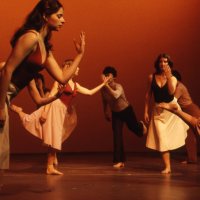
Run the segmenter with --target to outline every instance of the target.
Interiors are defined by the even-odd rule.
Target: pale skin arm
[[[0,85],[0,109],[3,109],[5,105],[6,94],[11,78],[13,72],[17,67],[30,52],[35,48],[38,41],[38,40],[37,36],[33,33],[27,33],[22,36],[16,44],[11,53],[3,68],[1,72]]]
[[[77,83],[77,92],[78,92],[85,95],[92,95],[99,91],[102,87],[104,87],[109,80],[111,78],[107,77],[105,78],[104,79],[102,84],[101,82],[101,84],[97,86],[92,89],[89,89],[84,87]]]
[[[47,115],[51,106],[51,102],[50,104],[45,105],[43,109],[43,111],[40,118],[40,123],[45,123],[46,119],[47,119]],[[59,84],[57,81],[55,81],[51,90],[49,94],[49,97],[52,97],[58,92]],[[61,88],[64,89],[64,86]]]
[[[80,43],[74,41],[75,47],[78,54],[77,55],[74,59],[72,64],[68,67],[63,69],[61,68],[60,67],[56,61],[52,53],[50,52],[48,57],[45,63],[45,66],[49,74],[57,81],[62,84],[66,84],[75,72],[83,56],[85,49],[85,36],[84,32],[81,32],[80,37]]]
[[[62,94],[62,90],[60,93],[58,90],[52,95],[48,95],[48,97],[41,97],[41,96],[36,86],[35,80],[33,80],[29,83],[28,88],[28,90],[30,95],[35,103],[40,106],[48,104],[57,99],[60,95],[61,92]]]
[[[147,90],[145,96],[145,102],[144,115],[144,119],[146,123],[149,123],[150,119],[149,114],[149,110],[150,102],[152,97],[152,93],[151,86],[153,75],[151,74],[150,76],[149,74],[147,86]]]
[[[35,49],[38,42],[38,37],[33,33],[26,33],[20,38],[13,49],[4,66],[1,71],[0,82],[0,126],[3,127],[4,125],[5,119],[6,117],[4,107],[5,109],[5,104],[7,89],[8,91],[8,86],[10,82],[12,75],[13,72],[17,67],[30,52]]]
[[[171,95],[175,93],[177,83],[177,79],[173,76],[172,77],[171,68],[168,66],[167,66],[163,68],[163,70],[167,79],[167,83],[169,95],[170,93]]]

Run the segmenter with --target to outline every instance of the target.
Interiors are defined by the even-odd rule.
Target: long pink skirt
[[[41,124],[39,120],[44,108],[44,106],[41,107],[37,110],[31,114],[26,114],[22,119],[23,126],[24,126],[26,130],[43,141],[43,143],[55,149],[60,150],[61,150],[62,144],[70,135],[76,126],[77,122],[77,117],[76,112],[74,107],[72,106],[71,105],[69,109],[60,99],[57,99],[50,104],[50,106],[46,121],[44,124]]]

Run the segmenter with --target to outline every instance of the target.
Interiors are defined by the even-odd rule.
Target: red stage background
[[[175,68],[179,70],[183,77],[183,81],[188,87],[194,101],[200,106],[199,84],[200,66],[200,17],[199,12],[200,4],[199,0],[101,0],[61,0],[64,6],[66,23],[61,31],[53,35],[54,54],[60,64],[64,59],[74,57],[75,53],[73,42],[73,38],[78,38],[81,30],[85,31],[87,35],[86,53],[80,67],[80,74],[77,81],[85,87],[91,88],[100,83],[100,74],[105,65],[112,65],[116,67],[119,74],[118,79],[123,85],[128,99],[134,107],[139,119],[143,119],[144,103],[144,97],[146,88],[147,76],[154,71],[153,64],[155,59],[159,53],[166,52],[171,56],[175,64]],[[105,121],[102,109],[100,94],[98,93],[93,96],[88,96],[78,95],[75,101],[78,115],[78,126],[68,140],[63,144],[63,152],[95,152],[112,151],[112,136],[111,125]],[[36,0],[1,0],[0,13],[0,22],[1,26],[0,41],[0,61],[6,60],[10,51],[9,41],[16,28],[20,26],[27,15],[38,1]],[[26,132],[23,128],[16,114],[11,113],[11,125],[10,129],[11,149],[11,153],[33,153],[46,152],[46,148],[40,144],[41,142]],[[146,151],[145,144],[145,138],[139,139],[125,128],[124,137],[125,149],[130,152],[139,151]],[[25,112],[31,113],[35,108],[35,106],[28,94],[27,89],[24,89],[14,101],[18,105],[22,106]],[[44,72],[49,87],[53,81],[46,72]]]

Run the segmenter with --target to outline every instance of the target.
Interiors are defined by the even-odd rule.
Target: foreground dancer
[[[157,58],[155,62],[155,73],[150,75],[149,76],[148,88],[146,93],[145,100],[145,111],[144,116],[146,123],[150,122],[149,126],[146,144],[147,147],[161,152],[162,157],[165,167],[160,173],[166,174],[171,172],[170,154],[170,150],[176,149],[184,145],[188,127],[181,119],[174,114],[166,110],[160,109],[156,106],[158,103],[165,102],[172,102],[178,105],[175,97],[174,99],[174,94],[176,87],[177,83],[177,79],[171,74],[171,70],[173,63],[170,58],[167,54],[160,54]],[[150,120],[149,113],[150,101],[153,93],[154,97],[155,107],[152,112],[151,121]]]
[[[159,107],[170,111],[177,115],[183,120],[187,123],[192,126],[193,130],[194,128],[200,136],[200,117],[198,118],[191,115],[181,110],[179,110],[177,105],[172,103],[161,103],[157,106]]]
[[[142,121],[139,122],[136,117],[136,116],[132,107],[126,98],[122,85],[116,82],[117,72],[115,68],[110,66],[108,66],[104,68],[103,73],[103,78],[107,77],[111,77],[111,79],[101,91],[104,113],[106,120],[111,121],[112,121],[113,139],[114,146],[113,155],[113,163],[114,163],[113,167],[116,168],[120,168],[124,167],[125,157],[123,142],[123,132],[122,134],[124,122],[126,124],[129,129],[139,137],[142,137],[147,132],[147,128],[146,127]]]
[[[200,110],[199,106],[194,103],[188,90],[186,86],[182,83],[182,79],[181,75],[177,70],[173,70],[172,72],[175,77],[176,77],[178,81],[174,96],[178,99],[178,103],[183,111],[194,117],[199,118],[200,116]],[[181,163],[186,164],[196,164],[198,160],[198,146],[199,138],[198,134],[195,130],[195,129],[192,128],[188,130],[188,132],[187,137],[185,142],[186,144],[187,160],[186,160]]]
[[[21,120],[25,129],[35,136],[42,140],[44,144],[48,145],[49,149],[48,157],[47,162],[47,168],[46,173],[50,175],[59,175],[63,174],[54,167],[58,164],[56,155],[56,151],[61,150],[62,143],[68,138],[75,127],[77,122],[77,117],[74,106],[72,105],[72,101],[78,92],[79,93],[87,95],[92,95],[99,91],[107,82],[110,79],[105,77],[102,83],[96,87],[92,89],[88,89],[73,81],[71,78],[66,85],[65,89],[61,97],[50,104],[47,105],[40,108],[31,114],[29,115],[23,112],[21,108],[14,105],[11,106],[12,110],[18,113]],[[54,95],[57,91],[58,86],[58,82],[55,82],[53,87],[49,95]],[[73,62],[72,60],[67,60],[65,64],[64,68],[67,68],[71,66]],[[79,69],[78,67],[74,75],[78,77]]]
[[[65,21],[63,16],[64,12],[62,4],[57,0],[40,0],[27,17],[23,25],[15,33],[11,40],[12,50],[3,68],[0,73],[0,169],[9,169],[9,121],[7,107],[10,103],[11,99],[15,97],[23,88],[27,86],[37,73],[45,68],[52,77],[60,83],[64,84],[71,78],[83,56],[85,48],[85,34],[81,32],[80,39],[80,43],[75,42],[75,47],[77,51],[77,55],[74,60],[73,65],[69,68],[67,68],[63,71],[57,63],[52,52],[52,45],[50,42],[51,36],[53,31],[59,31]]]

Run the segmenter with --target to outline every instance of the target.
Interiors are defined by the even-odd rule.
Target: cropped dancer
[[[61,69],[54,57],[52,51],[52,45],[50,41],[53,31],[59,31],[65,22],[63,15],[64,15],[64,10],[62,4],[57,0],[40,0],[27,17],[23,24],[14,34],[11,40],[12,50],[6,61],[4,66],[1,70],[0,75],[0,169],[9,169],[9,119],[7,107],[12,99],[25,87],[33,80],[35,75],[40,71],[47,68],[48,73],[57,81],[62,84],[66,84],[75,71],[83,56],[85,48],[85,35],[82,31],[80,35],[80,43],[75,41],[75,46],[77,53],[72,66],[64,71]]]

